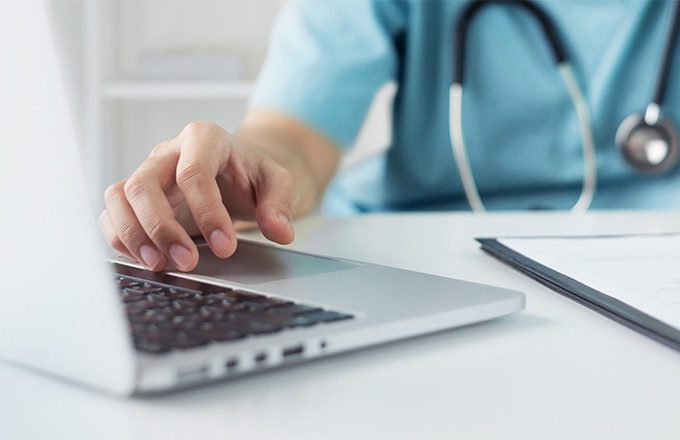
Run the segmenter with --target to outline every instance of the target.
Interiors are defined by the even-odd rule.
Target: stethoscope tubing
[[[660,67],[657,80],[656,85],[651,103],[656,104],[657,108],[662,106],[665,99],[669,76],[673,59],[673,54],[676,44],[677,37],[680,30],[680,0],[674,0],[674,7],[671,24],[664,45],[661,67]]]
[[[566,51],[561,41],[558,36],[557,28],[544,11],[532,2],[528,0],[477,0],[470,3],[463,11],[458,21],[454,32],[453,69],[452,83],[463,84],[466,53],[466,43],[469,27],[476,15],[485,7],[492,4],[505,5],[511,4],[519,6],[531,13],[538,21],[549,44],[553,58],[554,63],[558,65],[567,61]]]

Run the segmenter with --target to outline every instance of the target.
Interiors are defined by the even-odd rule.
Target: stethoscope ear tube
[[[479,194],[467,155],[467,150],[464,140],[462,122],[462,84],[454,82],[450,87],[449,92],[449,129],[450,141],[455,161],[463,187],[466,198],[473,212],[485,212],[486,210]]]
[[[573,104],[579,123],[582,144],[584,164],[584,175],[581,193],[576,203],[571,209],[573,212],[584,212],[588,210],[592,202],[597,184],[597,175],[596,156],[591,118],[587,103],[575,77],[571,64],[567,62],[563,62],[558,65],[559,71]]]

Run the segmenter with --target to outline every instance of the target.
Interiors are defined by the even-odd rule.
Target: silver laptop
[[[104,244],[87,203],[86,187],[77,152],[77,143],[43,2],[0,2],[0,25],[6,38],[0,38],[0,134],[2,153],[0,160],[1,301],[0,312],[0,359],[119,394],[154,393],[276,368],[381,343],[478,322],[520,311],[524,306],[524,295],[514,291],[338,258],[310,255],[242,241],[232,259],[219,260],[202,246],[200,264],[193,273],[152,273],[126,261],[107,262]]]

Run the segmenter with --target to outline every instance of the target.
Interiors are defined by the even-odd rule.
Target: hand
[[[131,176],[110,186],[105,193],[105,208],[100,217],[100,225],[109,244],[118,252],[139,262],[151,270],[161,271],[171,262],[181,271],[190,271],[198,264],[198,250],[190,236],[202,235],[216,256],[226,258],[233,254],[237,245],[233,220],[254,220],[266,238],[281,244],[287,244],[293,241],[294,232],[290,222],[297,197],[297,187],[293,174],[260,149],[240,142],[219,126],[205,122],[190,123],[176,138],[157,145],[146,160]]]

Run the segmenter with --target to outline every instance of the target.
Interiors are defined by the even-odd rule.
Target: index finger
[[[172,151],[150,156],[126,182],[124,190],[127,199],[142,227],[153,243],[182,271],[188,271],[194,268],[198,261],[198,251],[195,244],[186,231],[176,219],[164,190],[173,184],[178,157],[177,152]]]
[[[199,229],[214,253],[219,257],[225,258],[233,254],[236,248],[236,238],[231,218],[223,202],[216,179],[223,152],[201,139],[190,139],[191,144],[185,145],[181,152],[177,167],[176,182],[184,196],[186,202]]]

